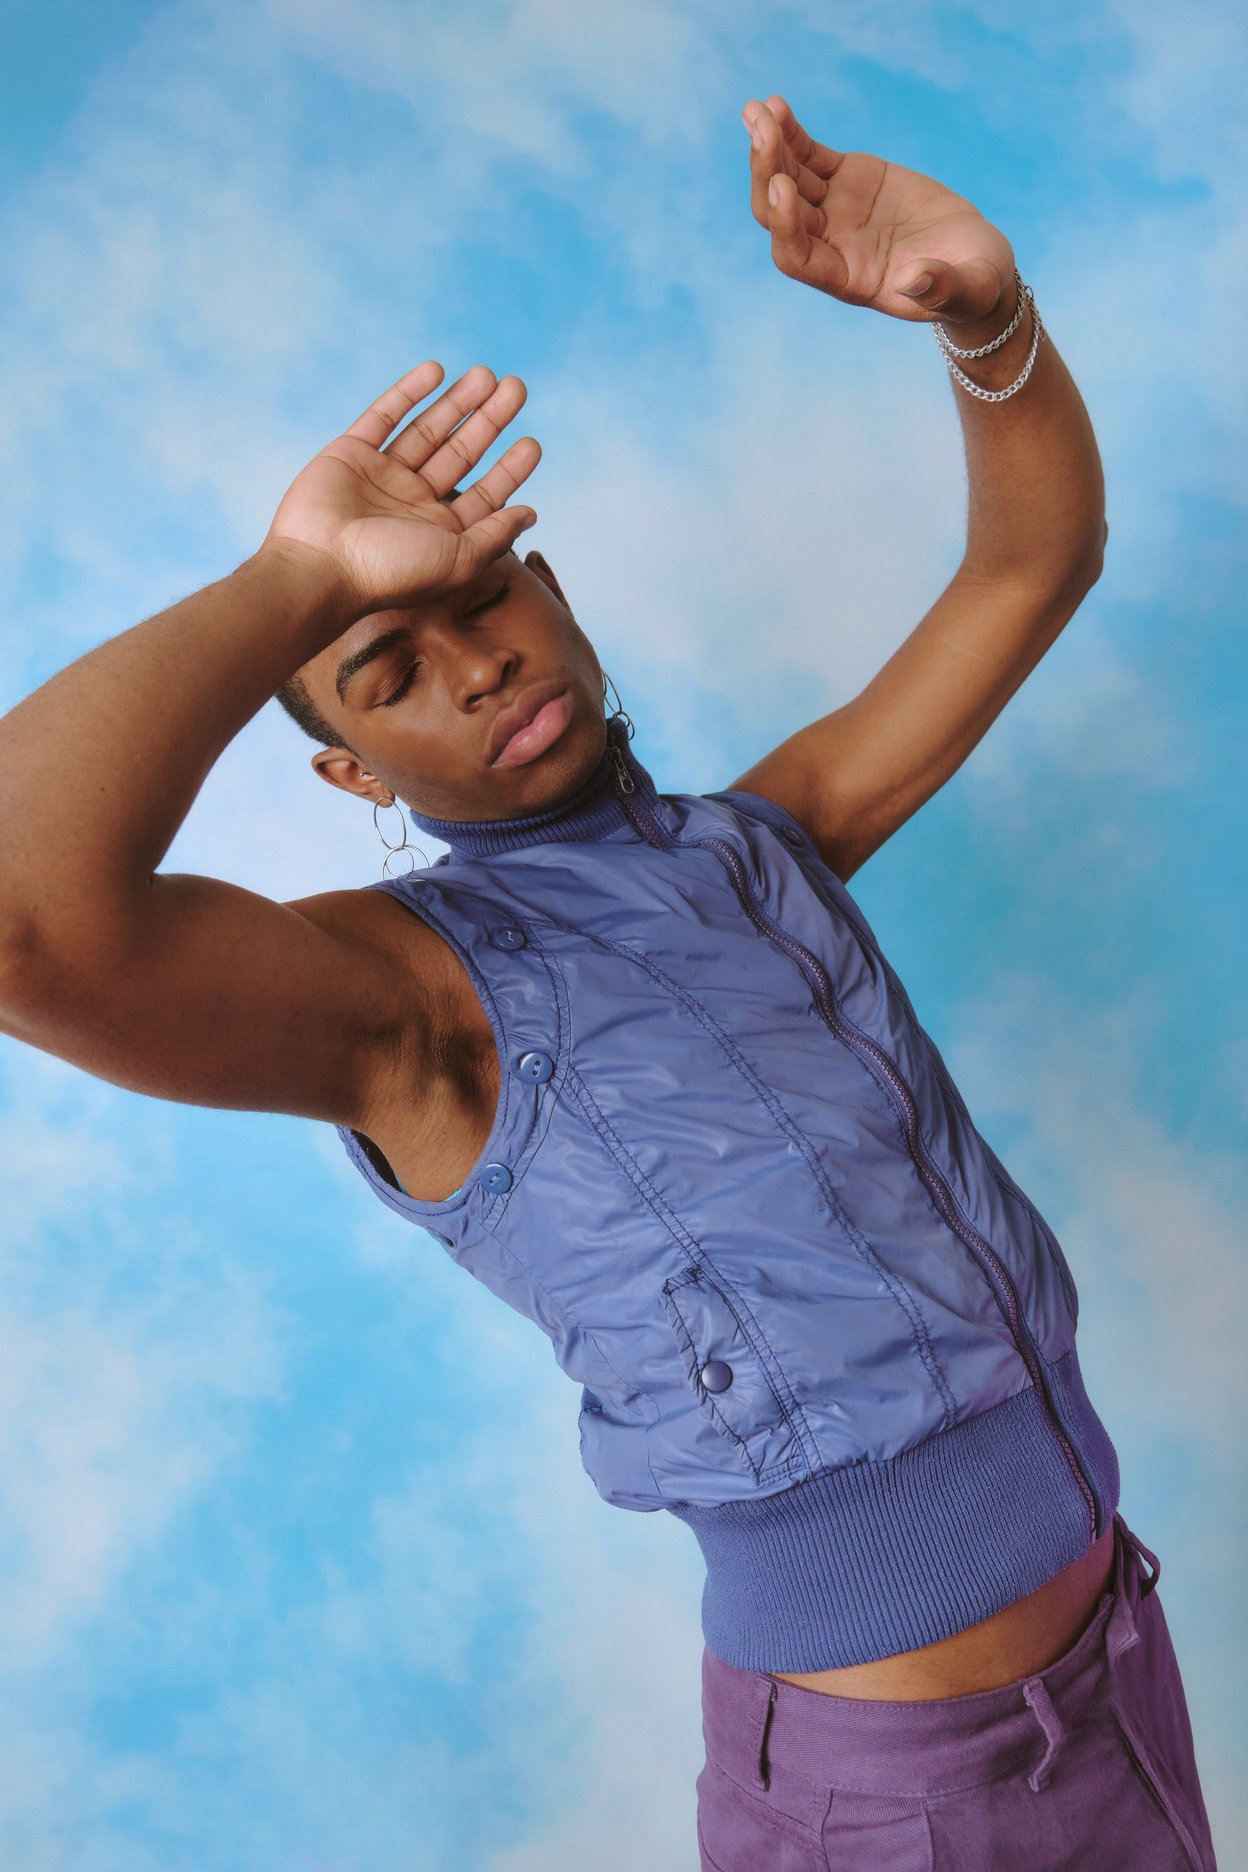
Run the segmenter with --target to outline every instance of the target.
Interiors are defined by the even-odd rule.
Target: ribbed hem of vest
[[[1087,1552],[1093,1538],[1087,1502],[1057,1440],[1045,1399],[1032,1387],[887,1461],[859,1463],[828,1471],[765,1498],[669,1507],[697,1536],[707,1567],[701,1625],[708,1649],[728,1665],[766,1673],[816,1671],[869,1662],[932,1644],[978,1623],[1028,1594]],[[1048,1369],[1085,1470],[1092,1479],[1108,1527],[1119,1501],[1119,1467],[1114,1447],[1086,1394],[1074,1347]]]

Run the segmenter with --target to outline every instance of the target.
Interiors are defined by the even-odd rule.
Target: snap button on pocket
[[[539,1051],[529,1051],[524,1053],[516,1064],[514,1069],[518,1077],[532,1083],[542,1083],[549,1079],[553,1071],[553,1061],[549,1056]]]
[[[740,1462],[756,1484],[775,1475],[793,1478],[806,1466],[795,1419],[778,1393],[785,1380],[770,1346],[746,1330],[744,1299],[715,1279],[706,1264],[685,1266],[662,1283],[657,1297],[674,1335],[678,1364],[673,1370],[693,1408],[679,1414],[680,1449],[673,1453],[669,1475],[667,1453],[657,1439],[649,1455],[658,1485],[679,1495],[681,1476],[686,1476],[693,1438],[701,1448],[706,1429],[713,1427],[731,1446],[734,1462]]]

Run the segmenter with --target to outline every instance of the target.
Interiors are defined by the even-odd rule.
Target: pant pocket
[[[1167,1820],[1184,1853],[1184,1872],[1217,1872],[1212,1842],[1194,1751],[1194,1744],[1183,1684],[1160,1599],[1154,1590],[1134,1608],[1139,1641],[1125,1649],[1112,1665],[1110,1694],[1113,1716],[1137,1776]]]
[[[768,1805],[765,1794],[753,1794],[742,1787],[709,1759],[697,1777],[697,1832],[704,1872],[828,1872],[818,1835],[805,1829],[788,1815]]]
[[[1206,1856],[1178,1807],[1181,1793],[1151,1755],[1144,1752],[1119,1720],[1118,1727],[1136,1780],[1147,1794],[1159,1816],[1164,1822],[1173,1845],[1175,1872],[1216,1872],[1211,1845]]]

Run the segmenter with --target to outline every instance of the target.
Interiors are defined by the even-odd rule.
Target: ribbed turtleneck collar
[[[637,800],[652,806],[659,796],[650,774],[632,752],[625,720],[618,714],[607,718],[607,744],[600,763],[581,789],[569,798],[544,812],[508,820],[469,822],[438,819],[407,808],[415,827],[448,844],[452,860],[491,855],[544,842],[592,842],[631,822],[623,806],[617,766],[617,756],[632,779]]]

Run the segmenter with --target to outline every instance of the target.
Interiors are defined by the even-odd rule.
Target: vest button
[[[525,946],[528,940],[523,930],[510,926],[502,926],[490,931],[489,939],[494,945],[503,949],[512,950]]]
[[[508,1166],[498,1163],[490,1163],[483,1167],[478,1180],[486,1189],[496,1192],[504,1191],[510,1187],[513,1179]]]
[[[793,846],[798,846],[805,842],[803,834],[794,826],[785,825],[780,828],[782,836]]]
[[[539,1051],[528,1051],[521,1056],[514,1069],[518,1077],[531,1083],[542,1083],[549,1079],[553,1071],[553,1061],[549,1056]]]
[[[730,1365],[718,1360],[711,1360],[702,1367],[700,1376],[704,1388],[709,1392],[718,1393],[727,1389],[733,1383],[733,1373]]]

